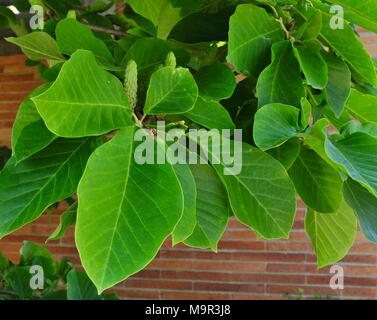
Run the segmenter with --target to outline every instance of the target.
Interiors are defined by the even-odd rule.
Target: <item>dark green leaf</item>
[[[235,13],[230,19],[229,42],[228,55],[227,60],[236,67],[239,72],[255,76],[259,74],[268,63],[270,55],[271,44],[282,39],[282,30],[278,24],[263,8],[250,4],[243,4],[238,6]]]
[[[257,87],[257,92],[259,100],[258,105],[261,107],[267,104],[276,103],[281,103],[290,105],[300,107],[301,98],[305,96],[305,92],[303,83],[301,79],[301,72],[300,67],[294,55],[291,42],[289,41],[282,41],[274,44],[272,47],[273,56],[272,57],[272,62],[261,74],[258,80]]]
[[[338,172],[326,162],[315,152],[306,148],[302,148],[300,153],[297,159],[289,171],[290,176],[295,185],[296,190],[306,205],[307,205],[316,211],[322,213],[333,213],[337,211],[342,201],[342,190],[343,182]]]
[[[196,182],[197,190],[197,195],[196,210],[197,222],[194,230],[192,234],[184,243],[189,246],[206,249],[209,248],[213,251],[217,253],[217,246],[226,228],[229,217],[230,210],[228,198],[226,190],[224,186],[214,170],[209,165],[201,164],[196,165],[191,165],[190,167]]]

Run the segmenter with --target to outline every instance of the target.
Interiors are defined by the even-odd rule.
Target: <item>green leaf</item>
[[[343,113],[338,118],[333,111],[328,105],[326,105],[323,110],[323,114],[331,123],[338,131],[341,131],[342,127],[348,123],[351,119],[351,115],[349,113],[347,109],[345,109]]]
[[[160,39],[150,38],[143,38],[136,41],[131,47],[122,61],[122,66],[126,66],[130,60],[134,60],[136,62],[138,69],[138,73],[148,75],[155,71],[159,65],[163,65],[167,56],[170,51],[170,49],[166,41]]]
[[[376,19],[377,15],[377,0],[365,0],[361,1],[357,0],[327,0],[330,2],[342,6],[345,10],[345,16],[348,21],[351,21],[358,25],[377,33],[377,23]]]
[[[333,30],[330,23],[332,15],[323,12],[322,17],[323,21],[321,35],[328,44],[341,56],[362,79],[366,84],[370,84],[377,87],[377,77],[373,61],[365,47],[358,39],[354,31],[350,25],[345,22],[344,29],[339,29]]]
[[[337,212],[332,214],[322,214],[310,209],[309,210],[305,218],[305,229],[311,241],[317,256],[317,264],[319,268],[336,263],[346,255],[354,243],[357,231],[357,220],[353,211],[343,201],[343,203]]]
[[[198,95],[198,88],[193,77],[188,69],[183,68],[165,67],[158,70],[152,75],[147,93],[146,103],[144,109],[145,113],[149,115],[164,114],[178,114],[190,111],[195,105]]]
[[[343,112],[348,98],[350,94],[351,86],[351,73],[346,63],[341,59],[331,54],[325,54],[324,57],[326,61],[328,68],[328,82],[325,90],[326,94],[327,101],[332,111],[334,112],[335,116],[339,118]]]
[[[71,270],[67,275],[67,300],[101,300],[101,298],[98,294],[97,290],[95,286],[85,273],[75,270]]]
[[[140,165],[135,162],[135,158],[139,159],[136,148],[142,149],[143,145],[137,145],[134,138],[135,128],[129,127],[119,132],[113,139],[96,150],[89,160],[78,189],[79,206],[76,227],[76,242],[84,268],[100,292],[112,286],[144,268],[156,255],[162,244],[175,227],[181,217],[183,210],[183,195],[181,187],[173,168],[170,164],[148,164]],[[159,145],[146,133],[145,143],[152,146],[158,152],[165,149]]]
[[[98,62],[105,66],[114,64],[114,60],[111,53],[103,41],[96,37],[90,29],[90,28],[82,24],[76,20],[71,18],[67,18],[62,20],[57,24],[56,31],[56,38],[59,46],[60,52],[67,55],[71,55],[75,52],[80,49],[91,51],[95,56]]]
[[[311,86],[316,89],[322,89],[326,86],[328,79],[328,68],[325,61],[320,54],[321,48],[319,44],[315,42],[310,41],[306,41],[300,46],[294,46],[294,53],[300,65],[301,69],[305,76],[307,83]]]
[[[30,286],[30,280],[32,276],[29,271],[30,267],[13,267],[8,270],[5,276],[5,280],[10,289],[18,296],[20,300],[28,300],[32,298],[33,292]]]
[[[197,165],[190,165],[191,170],[195,179],[197,188],[197,197],[196,208],[197,222],[194,230],[191,236],[183,242],[187,245],[193,247],[205,249],[210,248],[212,251],[217,252],[217,246],[226,228],[228,222],[230,211],[228,198],[226,190],[224,186],[214,170],[209,165],[203,164],[199,164]]]
[[[226,9],[213,13],[203,12],[198,12],[190,14],[177,23],[169,34],[169,39],[173,39],[183,43],[193,44],[198,46],[209,45],[207,44],[219,41],[227,41],[228,39],[229,21],[230,17],[234,12],[234,7],[229,5]]]
[[[69,61],[63,66],[57,79],[51,87],[44,93],[32,99],[45,122],[49,130],[59,136],[71,138],[72,137],[92,136],[104,134],[114,130],[132,125],[131,115],[132,111],[125,92],[121,83],[116,77],[102,69],[96,62],[94,55],[90,51],[79,50],[74,53]]]
[[[346,107],[357,119],[363,123],[377,123],[377,96],[372,95],[364,94],[352,88],[349,98],[347,102]]]
[[[199,92],[202,97],[208,100],[221,100],[226,99],[231,97],[236,87],[236,80],[235,76],[231,70],[228,66],[222,63],[217,63],[212,65],[201,68],[195,76],[195,79],[197,83],[199,88]]]
[[[176,164],[178,165],[174,165],[174,169],[180,182],[183,191],[184,201],[184,206],[183,213],[173,232],[172,237],[173,245],[180,243],[187,239],[193,232],[195,228],[196,222],[196,205],[197,193],[195,180],[193,175],[188,165]]]
[[[347,172],[350,177],[360,183],[376,196],[377,196],[377,139],[365,133],[358,132],[338,141],[334,141],[327,138],[325,144],[326,152],[329,158],[340,166],[343,170]]]
[[[33,91],[30,95],[19,107],[12,131],[12,142],[13,154],[18,162],[19,162],[31,156],[37,152],[43,149],[57,138],[55,135],[48,130],[43,120],[39,114],[35,105],[30,98],[38,95],[46,91],[50,86],[50,84],[45,84]]]
[[[51,253],[44,247],[38,244],[28,241],[24,241],[20,250],[21,259],[21,263],[25,265],[31,265],[36,257],[42,257],[48,260],[53,261],[53,258]]]
[[[302,98],[301,101],[301,111],[300,122],[302,127],[304,128],[308,127],[309,123],[312,113],[312,107],[310,103],[306,98]]]
[[[259,99],[258,104],[260,107],[272,103],[281,103],[290,105],[300,107],[301,98],[305,96],[305,91],[303,83],[301,79],[301,72],[300,67],[294,55],[291,42],[289,41],[282,41],[272,45],[272,62],[261,74],[257,83],[257,94]]]
[[[2,252],[0,250],[0,275],[2,272],[3,274],[5,270],[9,265],[9,263],[8,259],[4,256]]]
[[[350,135],[357,132],[362,132],[370,135],[373,137],[377,138],[377,123],[368,123],[360,125],[354,121],[350,120],[342,129],[341,134],[345,136]]]
[[[136,0],[128,0],[127,2],[135,12],[149,20],[155,24],[153,25],[158,25],[161,10],[166,1],[167,0],[142,0],[144,1]]]
[[[296,138],[292,138],[279,147],[272,149],[268,150],[267,153],[274,157],[277,160],[284,166],[287,171],[293,164],[296,160],[300,152],[301,146],[301,142]]]
[[[230,116],[228,111],[219,103],[215,101],[207,101],[199,97],[196,102],[194,108],[184,115],[194,122],[209,129],[216,129],[220,130],[225,129],[234,129],[235,125],[232,120]]]
[[[316,152],[306,148],[302,148],[298,158],[292,166],[289,172],[291,178],[295,185],[296,190],[305,204],[318,212],[325,213],[334,213],[339,207],[343,199],[342,190],[343,182],[339,173],[319,156]]]
[[[33,32],[28,34],[21,37],[12,37],[6,38],[6,41],[15,44],[20,47],[22,51],[29,59],[38,61],[46,59],[55,61],[60,62],[66,60],[59,52],[58,46],[55,40],[48,34],[44,32]]]
[[[86,138],[82,139],[67,140],[61,139],[56,140],[45,149],[16,165],[15,157],[11,159],[6,166],[0,173],[0,238],[20,228],[24,225],[35,220],[51,205],[72,195],[75,191],[79,180],[82,174],[87,160],[93,149],[93,139]]]
[[[327,131],[330,123],[327,119],[324,118],[317,121],[313,126],[309,127],[303,135],[304,139],[304,144],[308,147],[313,150],[319,155],[326,161],[329,160],[325,151],[325,143]]]
[[[298,125],[299,111],[296,107],[276,103],[267,105],[259,109],[255,115],[254,124],[254,139],[256,146],[265,150],[277,147],[285,143],[286,141],[295,136],[303,129]]]
[[[364,188],[358,183],[351,179],[348,179],[344,185],[344,193],[345,199],[350,207],[354,210],[358,217],[360,222],[361,228],[363,232],[367,239],[377,244],[377,198]]]
[[[321,31],[322,25],[322,15],[320,11],[318,10],[313,10],[313,14],[308,18],[308,20],[303,23],[294,33],[295,38],[305,40],[315,40],[319,35]]]
[[[251,4],[243,4],[238,6],[235,13],[230,19],[230,24],[228,50],[228,54],[227,61],[236,67],[237,71],[250,75],[258,75],[264,68],[268,64],[270,55],[270,50],[272,43],[283,39],[283,33],[281,27],[264,9]]]
[[[163,39],[167,39],[171,31],[176,24],[185,16],[185,12],[181,8],[177,8],[172,5],[170,1],[165,1],[161,8],[160,13],[158,17],[157,30],[157,37]]]
[[[292,227],[293,222],[296,210],[296,193],[293,184],[290,180],[283,166],[271,156],[247,144],[243,143],[242,148],[242,169],[239,175],[231,174],[224,163],[214,155],[212,155],[213,161],[221,164],[212,164],[225,185],[227,190],[232,210],[237,218],[243,223],[267,239],[280,238],[282,237],[287,238]],[[216,148],[220,145],[214,144],[211,148]]]
[[[68,208],[60,217],[60,222],[56,229],[54,231],[48,238],[46,242],[53,240],[58,240],[64,237],[66,230],[76,222],[77,209],[78,203],[76,202]]]

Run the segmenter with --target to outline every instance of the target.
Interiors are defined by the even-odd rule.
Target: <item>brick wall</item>
[[[350,253],[340,264],[345,268],[345,290],[331,290],[328,285],[330,279],[329,268],[317,269],[312,249],[303,229],[304,207],[300,202],[294,229],[289,240],[271,241],[261,241],[256,239],[254,234],[236,221],[232,219],[216,254],[207,251],[190,249],[180,245],[172,249],[170,241],[165,244],[156,258],[147,269],[129,279],[115,289],[121,297],[129,299],[137,298],[150,299],[287,299],[286,293],[296,294],[302,288],[305,297],[312,298],[316,296],[336,298],[377,298],[377,245],[367,242],[360,233]],[[24,66],[25,57],[18,55],[0,58],[0,145],[10,145],[11,127],[19,104],[30,91],[41,83],[35,69]],[[0,249],[5,252],[7,257],[14,260],[18,259],[18,251],[23,240],[28,240],[43,243],[58,223],[60,214],[65,208],[60,208],[50,215],[44,215],[34,223],[1,240]],[[64,239],[47,244],[56,257],[67,257],[79,266],[79,260],[74,244],[74,235],[72,227]],[[362,33],[371,52],[377,57],[377,40],[371,33]]]

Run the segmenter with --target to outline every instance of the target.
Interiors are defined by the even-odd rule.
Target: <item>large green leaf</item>
[[[350,207],[353,208],[359,219],[362,230],[367,239],[377,244],[377,198],[366,189],[364,188],[358,183],[351,179],[348,179],[344,185],[344,193],[345,199]]]
[[[19,107],[12,131],[12,144],[13,154],[18,162],[19,162],[27,158],[46,147],[58,137],[48,130],[35,105],[30,98],[38,95],[46,91],[50,86],[50,84],[45,84],[33,91],[27,99]]]
[[[269,62],[271,44],[283,38],[283,32],[279,25],[264,9],[251,4],[243,4],[238,6],[235,13],[230,19],[229,41],[228,48],[228,55],[227,60],[236,67],[237,70],[246,74],[258,75]]]
[[[48,33],[42,32],[33,32],[24,36],[16,38],[12,37],[6,38],[7,41],[15,44],[20,47],[23,52],[29,59],[38,61],[39,60],[44,60],[44,59],[57,61],[57,62],[66,60],[59,52],[58,46],[55,40]]]
[[[201,68],[195,76],[199,89],[200,95],[204,98],[210,100],[221,100],[226,99],[231,97],[236,87],[236,80],[235,76],[231,70],[228,66],[222,63],[217,63],[210,66],[206,66]]]
[[[364,94],[352,88],[350,96],[347,102],[346,107],[357,119],[363,123],[371,123],[369,122],[377,123],[377,96],[372,95]]]
[[[226,228],[229,217],[230,211],[229,203],[226,189],[217,175],[213,168],[205,164],[199,164],[197,165],[191,165],[190,167],[196,182],[197,190],[197,197],[196,208],[197,222],[194,230],[192,234],[184,243],[190,246],[205,249],[209,248],[215,252],[217,252],[217,246]]]
[[[58,240],[64,237],[66,230],[76,222],[76,218],[77,212],[78,203],[76,202],[75,202],[60,216],[60,220],[59,224],[52,234],[50,235],[46,241],[57,240]]]
[[[299,62],[301,69],[305,76],[307,83],[311,86],[316,89],[322,89],[326,86],[328,79],[328,68],[325,61],[320,54],[321,48],[319,44],[313,41],[304,41],[302,46],[294,46],[294,53],[296,57]]]
[[[285,143],[286,141],[295,136],[302,130],[298,123],[300,110],[295,107],[276,103],[267,105],[259,109],[255,115],[254,124],[254,129],[253,131],[255,144],[261,149],[265,149],[265,150],[279,146]]]
[[[344,170],[348,173],[349,176],[360,183],[376,196],[377,196],[377,138],[371,136],[365,133],[358,132],[338,141],[326,139],[325,147],[327,155]]]
[[[184,68],[165,67],[158,70],[152,75],[147,93],[146,103],[144,109],[145,113],[150,115],[161,114],[175,114],[184,113],[190,111],[194,106],[198,97],[198,88],[194,79],[189,70]]]
[[[322,26],[322,15],[320,10],[313,10],[312,14],[308,18],[302,25],[295,30],[293,32],[294,37],[298,39],[305,40],[315,40],[319,36]]]
[[[183,212],[183,195],[181,187],[173,168],[170,164],[148,164],[140,165],[135,162],[135,158],[139,159],[134,149],[143,147],[135,142],[134,135],[135,129],[130,127],[123,130],[109,142],[97,149],[90,158],[78,189],[79,205],[76,227],[76,242],[84,268],[100,292],[112,286],[142,269],[154,258],[160,247],[167,237],[173,231]],[[160,149],[165,150],[148,136],[144,142]]]
[[[136,41],[127,52],[127,53],[122,61],[122,65],[125,67],[130,60],[134,60],[138,67],[138,73],[143,74],[149,74],[156,70],[156,68],[164,63],[167,55],[170,51],[168,44],[164,40],[152,38],[144,38]]]
[[[316,212],[312,209],[309,210],[305,218],[305,229],[311,241],[317,256],[317,263],[319,268],[335,263],[342,259],[348,252],[352,246],[356,236],[357,230],[357,220],[353,211],[352,211],[344,201],[336,213],[330,214],[323,214]]]
[[[95,286],[85,273],[77,270],[71,270],[67,275],[67,300],[101,300],[101,296],[99,296],[97,290]]]
[[[287,170],[291,167],[296,160],[300,152],[301,147],[301,143],[299,139],[297,138],[292,138],[286,142],[282,145],[276,148],[268,150],[267,152],[280,162],[285,168]]]
[[[305,96],[305,91],[301,76],[300,66],[295,58],[291,42],[289,41],[282,41],[272,45],[272,54],[273,52],[272,62],[261,74],[257,83],[258,104],[260,107],[272,103],[281,103],[291,105],[300,108],[301,98]]]
[[[345,15],[346,19],[353,22],[358,25],[377,33],[377,0],[362,0],[364,1],[356,0],[327,0],[330,2],[342,6],[345,10]]]
[[[204,45],[208,45],[208,43],[219,41],[227,41],[228,37],[229,21],[230,17],[234,12],[234,7],[229,5],[226,9],[213,13],[203,12],[197,12],[190,14],[177,23],[169,34],[169,39],[174,39],[180,42],[191,44]]]
[[[171,3],[171,1],[165,1],[161,8],[160,13],[158,17],[157,30],[157,37],[163,39],[167,39],[168,36],[175,25],[186,15],[186,11],[185,11],[180,8],[174,7]]]
[[[342,128],[341,133],[343,136],[347,136],[357,132],[362,132],[370,135],[373,137],[377,138],[377,123],[373,123],[359,124],[353,120],[352,120],[345,124]]]
[[[173,166],[176,173],[180,183],[183,191],[184,201],[184,207],[182,215],[173,232],[172,237],[173,245],[182,242],[188,238],[193,232],[197,221],[196,216],[196,212],[197,190],[195,180],[189,166],[185,164],[178,164]]]
[[[324,57],[326,61],[328,68],[328,81],[327,85],[325,89],[327,101],[329,106],[334,113],[336,117],[340,117],[344,110],[346,102],[350,94],[351,86],[351,73],[346,63],[341,59],[331,54],[325,54]]]
[[[91,52],[83,50],[79,50],[74,53],[69,61],[63,66],[57,79],[51,87],[46,92],[32,99],[45,122],[49,130],[59,136],[66,137],[77,137],[99,135],[107,133],[113,130],[132,125],[131,115],[132,111],[128,99],[121,83],[116,77],[102,69],[97,63],[94,56]]]
[[[217,130],[226,129],[234,129],[235,125],[232,120],[230,116],[228,111],[219,103],[215,101],[207,101],[199,97],[196,102],[194,108],[184,115],[196,123],[205,127],[209,129],[219,129]]]
[[[71,18],[67,18],[62,20],[57,24],[56,31],[56,38],[59,46],[60,52],[65,53],[63,54],[71,55],[75,52],[80,49],[91,51],[95,56],[98,62],[106,66],[114,64],[114,60],[111,53],[103,41],[96,37],[90,29],[90,28],[82,24],[76,20]]]
[[[75,191],[80,178],[84,170],[85,164],[94,147],[93,144],[93,139],[89,138],[83,139],[74,139],[70,140],[60,139],[56,140],[45,149],[16,165],[15,158],[12,158],[0,174],[0,238],[20,228],[24,225],[36,219],[51,205],[70,196]]]
[[[358,39],[353,29],[346,21],[343,29],[332,29],[330,23],[332,16],[323,12],[322,17],[323,21],[321,35],[328,44],[342,57],[361,78],[366,84],[377,86],[377,77],[374,64],[370,55],[362,43]]]
[[[243,223],[262,236],[268,239],[279,238],[283,237],[287,238],[292,227],[293,222],[296,210],[296,193],[293,184],[289,178],[283,166],[271,156],[245,143],[242,146],[242,169],[240,174],[236,175],[231,172],[221,159],[216,158],[216,154],[212,154],[212,162],[221,164],[213,164],[213,166],[225,185],[228,193],[232,210],[237,218]],[[215,142],[211,148],[215,149],[220,147]],[[229,155],[226,150],[223,150],[223,157]]]
[[[160,15],[162,7],[168,1],[164,0],[142,0],[144,1],[136,0],[128,0],[127,2],[132,8],[135,12],[149,20],[155,24],[153,25],[158,25]]]
[[[343,182],[338,172],[326,162],[315,152],[306,148],[302,148],[300,153],[297,159],[290,169],[290,176],[295,185],[297,192],[305,203],[316,211],[323,213],[333,213],[338,209],[342,201],[342,190]]]

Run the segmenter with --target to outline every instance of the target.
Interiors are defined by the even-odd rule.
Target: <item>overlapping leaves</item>
[[[367,239],[377,242],[376,204],[377,200],[377,110],[375,65],[353,29],[352,22],[376,32],[375,9],[377,0],[313,1],[304,6],[296,1],[257,2],[240,4],[236,1],[159,1],[130,1],[123,15],[95,15],[107,7],[89,6],[87,14],[76,15],[66,6],[48,5],[61,20],[46,27],[46,32],[34,32],[8,41],[19,46],[32,61],[48,60],[51,83],[37,89],[21,105],[13,130],[13,156],[0,175],[0,237],[8,234],[39,217],[46,208],[78,191],[78,201],[65,213],[50,240],[62,238],[66,228],[76,222],[76,240],[83,266],[99,291],[110,287],[145,267],[155,256],[165,239],[171,235],[174,242],[215,251],[231,215],[260,236],[268,239],[289,237],[296,211],[296,195],[309,207],[305,222],[306,230],[316,252],[319,267],[336,262],[344,256],[354,241],[357,218]],[[170,128],[191,129],[243,129],[243,141],[230,141],[230,147],[242,146],[233,155],[231,147],[220,156],[210,148],[221,147],[222,140],[198,145],[210,155],[208,164],[140,164],[146,155],[139,151],[149,145],[161,155],[166,155],[166,145],[155,137],[157,121],[166,120]],[[333,29],[328,3],[344,5],[346,21],[343,29]],[[145,129],[144,141],[135,140],[136,125]],[[74,283],[87,283],[87,279],[78,274],[70,274]],[[224,159],[242,159],[232,171]],[[76,293],[97,297],[91,286],[89,292]],[[333,126],[337,129],[336,135],[329,131]]]

